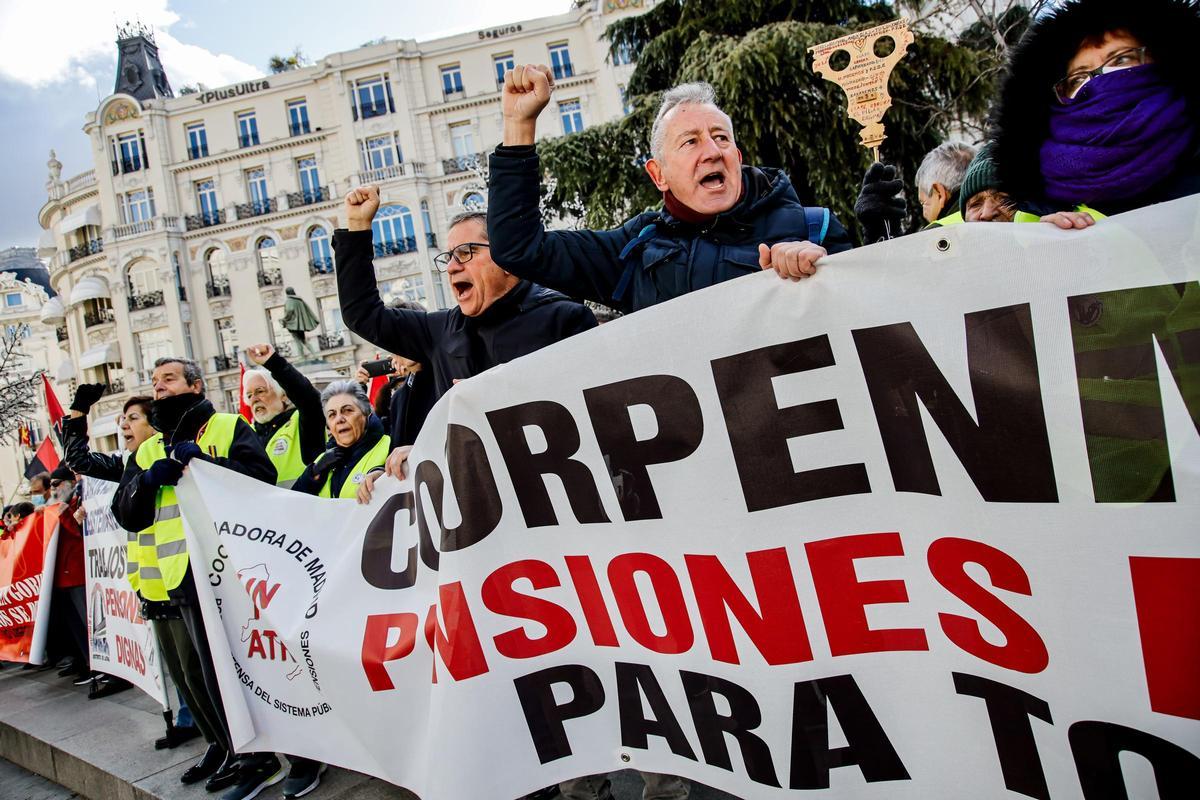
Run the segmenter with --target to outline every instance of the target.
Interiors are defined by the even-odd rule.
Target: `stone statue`
[[[62,164],[56,157],[55,149],[50,149],[50,157],[47,162],[47,166],[49,171],[49,176],[46,184],[48,189],[56,185],[60,182],[61,176]]]
[[[306,334],[319,326],[319,320],[304,300],[296,295],[295,289],[291,287],[285,288],[286,298],[284,309],[283,324],[285,328],[291,335],[297,346],[297,358],[316,358],[316,353],[308,344],[306,340]]]

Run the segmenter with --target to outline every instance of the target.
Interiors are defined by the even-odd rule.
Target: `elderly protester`
[[[353,498],[369,472],[382,469],[392,448],[381,421],[373,412],[368,396],[361,384],[353,380],[341,380],[329,384],[321,393],[321,400],[329,433],[333,443],[319,458],[306,468],[292,488],[297,491],[322,497]]]
[[[277,470],[277,485],[288,489],[305,468],[325,450],[325,430],[320,395],[311,382],[268,343],[251,345],[245,352],[248,358],[256,367],[245,371],[242,387],[245,401],[251,409],[255,432]]]
[[[59,530],[50,604],[51,630],[59,635],[60,646],[69,652],[70,663],[58,671],[60,677],[77,676],[76,685],[84,685],[92,682],[93,674],[89,666],[89,652],[86,630],[85,551],[81,527],[74,514],[80,504],[76,491],[76,477],[67,463],[61,463],[50,475],[51,502],[64,504],[59,513]]]
[[[964,221],[959,205],[960,189],[970,166],[977,153],[977,148],[963,142],[953,141],[940,144],[924,157],[915,174],[915,182],[923,216],[929,228],[958,224]]]
[[[820,257],[851,248],[850,236],[827,208],[804,208],[783,170],[743,165],[729,116],[717,106],[713,87],[703,83],[683,84],[665,92],[651,132],[651,156],[644,168],[664,199],[664,210],[644,212],[611,231],[545,231],[539,212],[541,170],[535,144],[537,118],[550,100],[554,80],[548,66],[517,65],[505,74],[503,93],[503,143],[490,158],[488,229],[495,262],[518,276],[624,311],[636,310],[721,282],[764,269],[773,269],[781,276],[797,279],[813,274]]]
[[[996,171],[993,155],[993,145],[989,143],[981,147],[971,162],[962,180],[959,193],[959,208],[962,219],[968,222],[1012,222],[1017,211],[1016,204],[1008,193],[1002,189]]]
[[[1079,228],[1101,217],[1200,192],[1200,85],[1195,78],[1194,51],[1200,36],[1200,5],[1194,0],[1147,0],[1135,4],[1116,0],[1068,0],[1035,19],[1011,54],[991,119],[998,178],[1027,217],[1060,211]]]

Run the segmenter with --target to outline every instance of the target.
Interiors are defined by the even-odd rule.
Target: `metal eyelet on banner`
[[[950,249],[951,245],[949,240],[945,238],[940,238],[936,243],[936,247],[939,252],[946,252]]]
[[[631,761],[631,756],[627,753],[621,753],[620,756],[621,761],[627,763]]]

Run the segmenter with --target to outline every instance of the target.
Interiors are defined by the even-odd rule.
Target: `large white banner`
[[[110,507],[118,484],[85,477],[83,484],[85,517],[84,532],[89,653],[92,669],[128,680],[162,705],[168,706],[162,663],[153,629],[142,616],[139,598],[126,577],[128,532],[117,524]]]
[[[426,800],[510,798],[570,777],[628,767],[685,776],[748,798],[811,796],[845,798],[1190,796],[1200,778],[1200,199],[1189,198],[1065,233],[1047,225],[959,225],[828,258],[814,279],[792,284],[767,273],[733,281],[630,316],[457,385],[434,409],[410,458],[410,481],[383,480],[371,505],[298,496],[198,462],[179,487],[193,565],[209,603],[204,611],[238,749],[287,752],[340,764],[406,786]]]

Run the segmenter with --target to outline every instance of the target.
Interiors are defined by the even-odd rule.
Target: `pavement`
[[[188,787],[178,781],[182,772],[199,758],[205,748],[200,738],[171,750],[154,750],[152,742],[166,730],[160,706],[136,688],[109,697],[87,700],[87,687],[74,687],[70,679],[57,677],[55,669],[23,670],[17,665],[7,664],[0,671],[0,797],[4,800],[67,800],[74,797],[95,800],[211,800],[220,796],[206,793],[201,784]],[[330,768],[318,789],[306,796],[306,800],[420,800],[411,792],[363,774],[339,768]],[[641,800],[642,781],[635,771],[627,770],[612,774],[614,800]],[[718,790],[695,783],[690,800],[739,800]],[[282,796],[277,785],[259,795],[260,800],[277,800]]]

